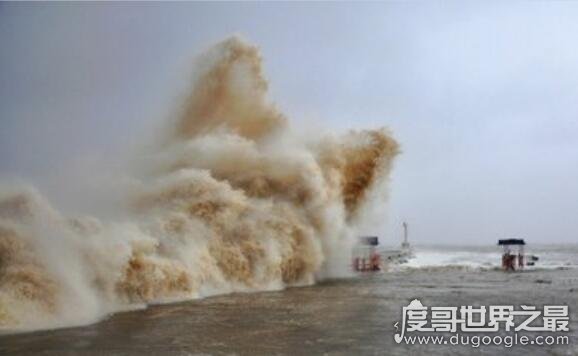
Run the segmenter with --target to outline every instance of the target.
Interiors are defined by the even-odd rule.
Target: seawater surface
[[[317,285],[272,292],[233,294],[173,304],[152,306],[148,309],[115,314],[100,323],[83,327],[43,331],[24,334],[0,336],[0,354],[13,355],[157,355],[164,354],[187,355],[201,354],[220,355],[293,355],[297,354],[374,355],[491,355],[507,353],[514,355],[578,355],[578,270],[570,267],[540,268],[514,273],[505,273],[495,268],[474,268],[464,265],[448,265],[397,268],[384,273],[362,275],[356,278],[327,281]],[[542,346],[532,345],[511,347],[494,346],[410,345],[398,344],[394,341],[395,323],[401,321],[401,309],[414,299],[418,299],[426,306],[501,305],[535,305],[540,308],[545,304],[569,305],[570,311],[569,345]],[[551,248],[550,252],[554,257],[569,249]],[[426,250],[417,248],[415,264]],[[549,261],[545,250],[540,250],[545,264]],[[506,335],[503,330],[491,336]],[[451,255],[456,249],[450,249],[445,252]]]

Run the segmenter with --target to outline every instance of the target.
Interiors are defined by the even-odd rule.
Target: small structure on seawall
[[[383,258],[384,264],[392,265],[405,263],[413,256],[413,252],[408,239],[409,233],[409,227],[407,222],[402,222],[403,232],[403,238],[402,243],[400,249],[389,249],[383,250],[381,254]]]
[[[526,256],[524,247],[526,244],[523,239],[502,239],[498,241],[498,245],[503,247],[502,259],[501,264],[503,270],[508,271],[514,271],[524,269],[525,266],[533,266],[538,259],[538,257],[533,255]]]
[[[400,249],[379,249],[379,240],[378,236],[360,236],[353,250],[352,267],[354,271],[362,272],[371,271],[379,271],[388,266],[389,265],[406,263],[413,254],[408,239],[408,225],[405,221],[403,224],[404,234],[403,241]]]
[[[361,272],[372,271],[377,271],[381,270],[381,257],[377,250],[377,246],[379,245],[379,238],[376,236],[361,236],[353,250],[353,270]]]

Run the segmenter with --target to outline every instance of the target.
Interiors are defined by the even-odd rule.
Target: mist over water
[[[26,330],[91,323],[109,313],[154,303],[183,300],[236,291],[261,291],[314,283],[324,277],[348,275],[351,246],[365,218],[383,208],[389,174],[399,146],[387,130],[352,131],[339,136],[327,134],[296,135],[289,125],[290,120],[267,100],[268,84],[262,73],[261,59],[258,48],[235,36],[215,45],[198,58],[195,77],[189,95],[178,114],[167,126],[154,150],[145,154],[141,168],[128,172],[134,181],[129,190],[122,218],[110,221],[90,216],[65,216],[32,187],[3,186],[0,192],[0,329],[10,331]]]

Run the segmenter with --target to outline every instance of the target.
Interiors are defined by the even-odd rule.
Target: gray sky
[[[389,126],[403,147],[392,178],[390,225],[382,231],[391,239],[401,235],[399,223],[405,218],[410,224],[412,240],[423,243],[492,244],[501,237],[525,237],[530,243],[578,242],[578,2],[428,2],[352,3],[231,3],[108,3],[0,4],[0,177],[26,177],[57,201],[59,191],[79,189],[52,182],[71,171],[90,170],[90,162],[102,162],[146,138],[171,112],[188,84],[191,58],[203,48],[235,32],[260,45],[271,84],[271,99],[302,127],[308,123],[333,128]]]

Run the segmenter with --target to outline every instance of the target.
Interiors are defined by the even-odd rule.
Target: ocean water
[[[555,269],[545,268],[519,273],[505,273],[498,269],[442,268],[408,268],[378,273],[368,273],[352,278],[323,281],[315,285],[276,291],[253,293],[236,293],[177,303],[151,306],[147,309],[114,314],[98,323],[82,327],[40,331],[33,333],[0,335],[0,355],[125,355],[129,356],[160,355],[378,355],[405,356],[485,355],[548,356],[557,355],[578,356],[578,318],[575,312],[578,308],[578,269],[572,268]],[[469,345],[419,345],[399,344],[394,341],[395,324],[401,320],[402,308],[417,298],[427,306],[499,305],[568,305],[570,311],[569,344],[544,347],[533,345],[517,345],[511,348],[491,345],[474,348]],[[450,264],[475,262],[476,253],[464,250],[462,258],[450,259],[444,249],[419,248],[412,263],[427,262],[422,257],[430,257],[429,263]],[[484,249],[479,255],[487,256],[490,264],[488,253],[496,253]],[[503,330],[495,335],[506,335]]]
[[[467,267],[475,269],[492,269],[501,267],[501,259],[502,249],[498,246],[439,246],[417,246],[412,249],[414,253],[407,263],[402,264],[399,268],[416,268],[449,267]],[[527,256],[532,255],[536,256],[540,259],[534,265],[525,267],[532,270],[539,269],[562,269],[567,268],[578,269],[578,244],[572,244],[570,245],[531,245],[525,247],[525,252]]]

